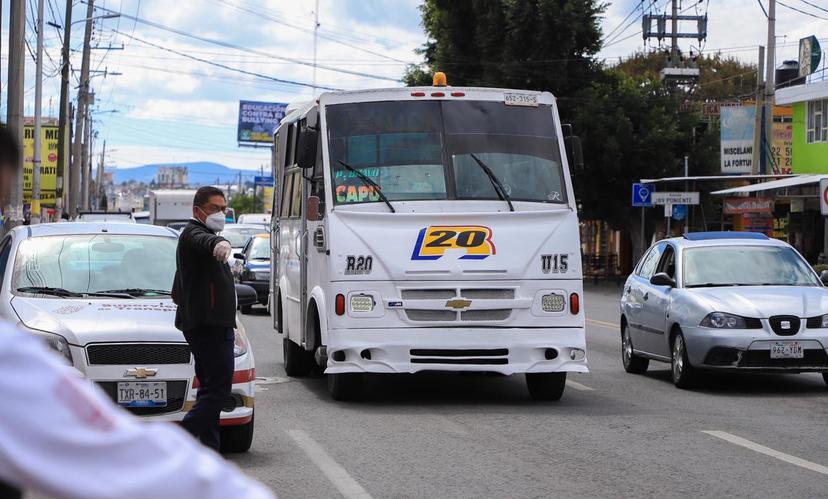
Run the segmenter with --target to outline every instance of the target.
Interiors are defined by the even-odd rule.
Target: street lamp
[[[119,18],[121,14],[115,13],[113,14],[107,14],[78,20],[71,23],[70,26],[80,23],[84,23],[88,21],[94,21],[100,19],[108,19]],[[47,22],[47,24],[58,29],[62,29],[62,25],[52,22]]]

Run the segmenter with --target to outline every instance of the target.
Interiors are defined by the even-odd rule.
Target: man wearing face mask
[[[175,324],[183,333],[191,348],[195,362],[195,371],[200,383],[195,404],[185,417],[181,425],[205,445],[218,451],[220,446],[219,423],[221,410],[230,396],[234,369],[234,336],[236,301],[234,280],[227,261],[232,251],[230,243],[215,233],[222,231],[225,222],[226,200],[222,191],[214,187],[206,186],[198,189],[193,199],[193,217],[180,233],[177,249],[177,269],[173,286],[173,299],[177,305]]]

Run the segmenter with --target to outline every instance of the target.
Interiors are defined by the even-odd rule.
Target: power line
[[[777,0],[778,4],[796,12],[821,20],[828,21],[828,18],[822,17],[817,15],[810,12],[805,11],[782,2],[782,1]]]
[[[134,20],[139,23],[206,43],[276,59],[283,60],[306,66],[313,67],[313,64],[289,57],[281,56],[222,41],[196,35],[151,21],[126,14],[121,14],[123,18]],[[341,73],[368,78],[395,82],[398,83],[402,81],[399,79],[350,70],[324,65],[317,65],[318,68]],[[95,7],[95,9],[114,14],[118,12],[102,7]],[[81,0],[84,4],[87,0]]]
[[[812,7],[825,12],[828,13],[828,9],[825,8],[815,4],[807,0],[799,0],[806,4]]]
[[[181,56],[196,61],[243,74],[260,78],[279,83],[313,88],[315,86],[307,83],[289,80],[281,79],[267,75],[229,66],[191,55],[169,48],[117,31],[116,32],[131,39],[155,48]],[[316,85],[317,88],[334,91],[340,89]]]

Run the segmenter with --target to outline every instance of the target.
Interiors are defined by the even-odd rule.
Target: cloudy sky
[[[284,102],[308,100],[313,94],[313,29],[315,0],[96,0],[96,17],[117,11],[122,17],[95,21],[92,83],[96,96],[95,127],[99,132],[97,146],[107,140],[108,164],[121,167],[190,161],[215,161],[235,167],[257,169],[269,162],[267,150],[240,149],[236,143],[236,117],[239,99]],[[317,85],[340,89],[397,86],[406,64],[419,62],[414,50],[425,41],[417,8],[421,0],[319,0],[319,31]],[[708,53],[718,51],[754,62],[758,45],[766,42],[766,20],[757,0],[679,0],[685,14],[709,13],[709,38],[700,48],[698,41],[683,41],[683,47]],[[652,48],[641,40],[641,12],[664,12],[670,0],[618,0],[611,2],[602,24],[607,37],[601,56],[611,63],[635,51]],[[778,61],[796,57],[798,39],[811,34],[828,35],[828,0],[784,0],[784,4],[813,16],[779,5],[777,13]],[[51,25],[44,30],[48,57],[45,61],[44,115],[57,115],[61,31]],[[45,20],[63,25],[65,0],[46,0]],[[73,25],[73,66],[79,69],[83,22]],[[2,82],[6,82],[8,0],[3,11]],[[27,114],[32,115],[34,63],[27,59]],[[84,20],[87,6],[75,0],[73,19]],[[5,116],[6,95],[3,87],[0,111]],[[34,29],[28,28],[27,37],[34,49]],[[264,75],[270,80],[235,70]],[[202,61],[234,68],[228,70]],[[73,75],[73,87],[77,86],[77,74]],[[280,83],[273,79],[305,84]],[[682,30],[696,29],[688,23]],[[109,46],[124,50],[104,50]],[[33,8],[35,0],[26,1]]]

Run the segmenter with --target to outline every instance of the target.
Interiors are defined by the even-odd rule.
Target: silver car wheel
[[[633,354],[632,349],[632,345],[629,332],[629,328],[626,326],[623,332],[622,343],[622,351],[623,361],[625,365],[629,365]]]
[[[672,369],[673,379],[676,380],[680,379],[684,370],[684,345],[683,336],[679,334],[674,340]]]

